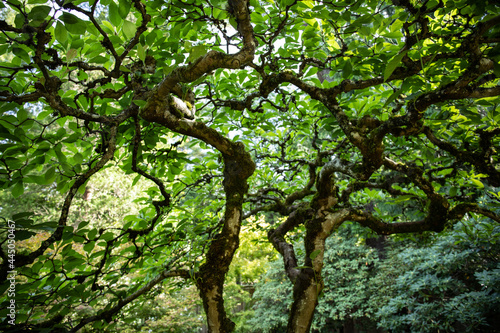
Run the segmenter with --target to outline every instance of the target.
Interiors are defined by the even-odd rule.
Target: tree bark
[[[323,260],[325,251],[325,242],[328,236],[346,220],[349,215],[349,210],[344,209],[331,213],[324,214],[324,210],[329,208],[330,204],[320,207],[317,217],[306,223],[306,227],[305,248],[306,252],[304,265],[294,285],[293,296],[293,301],[287,329],[287,333],[309,333],[312,322],[315,308],[318,303],[318,298],[324,286],[322,275]]]
[[[293,291],[293,296],[294,300],[292,306],[287,329],[287,333],[305,333],[309,332],[312,322],[314,311],[318,301],[318,296],[323,288],[323,282],[317,280],[316,272],[312,269],[308,268],[303,268],[301,273],[295,283]]]
[[[196,276],[196,281],[200,296],[202,300],[207,319],[208,332],[213,333],[224,333],[234,331],[235,324],[228,318],[224,308],[223,291],[224,280],[233,256],[239,244],[239,231],[241,223],[241,211],[235,208],[226,220],[222,231],[211,243],[205,264],[201,267],[199,272]]]
[[[207,325],[210,333],[224,333],[234,331],[235,324],[228,318],[224,308],[223,291],[224,280],[235,252],[239,245],[239,233],[241,228],[243,199],[248,190],[247,180],[255,169],[255,165],[250,156],[244,149],[243,145],[239,143],[233,143],[231,153],[224,153],[224,179],[223,184],[226,195],[226,204],[223,228],[211,243],[204,263],[196,276],[197,285],[207,318]]]

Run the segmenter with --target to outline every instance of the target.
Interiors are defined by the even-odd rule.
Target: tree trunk
[[[235,324],[228,318],[224,308],[223,293],[223,287],[224,275],[221,279],[217,278],[216,281],[208,281],[205,283],[198,283],[198,287],[200,291],[200,295],[202,299],[207,321],[208,332],[213,333],[228,333],[234,331]],[[222,283],[218,282],[222,279]]]
[[[330,205],[324,205],[319,211],[318,217],[309,221],[305,224],[306,228],[305,247],[306,252],[304,266],[301,270],[294,284],[293,298],[293,302],[287,329],[287,333],[309,333],[312,322],[315,308],[318,303],[318,298],[324,286],[323,280],[321,274],[322,270],[326,239],[331,233],[335,229],[343,223],[348,215],[348,210],[340,210],[334,213],[323,214],[326,208],[330,207]]]
[[[293,302],[288,324],[287,331],[289,333],[305,333],[309,332],[312,323],[314,311],[318,301],[318,296],[323,288],[323,283],[317,279],[316,273],[311,268],[303,268],[294,286],[293,295],[294,302]]]
[[[213,333],[228,333],[234,330],[235,324],[228,318],[224,308],[223,291],[224,281],[235,252],[239,245],[239,236],[242,218],[242,207],[244,196],[248,190],[247,180],[255,169],[255,165],[250,156],[245,150],[243,146],[237,143],[232,147],[231,154],[223,154],[224,160],[224,179],[223,184],[226,197],[224,223],[221,232],[212,240],[206,256],[206,261],[201,267],[196,277],[196,281],[207,318],[208,332]]]
[[[213,333],[228,333],[234,330],[235,324],[228,318],[224,307],[223,292],[224,280],[235,252],[239,244],[239,233],[241,221],[241,205],[240,209],[234,208],[231,217],[226,220],[222,231],[211,243],[207,256],[206,263],[201,267],[199,272],[196,276],[197,284],[207,319],[208,332]]]

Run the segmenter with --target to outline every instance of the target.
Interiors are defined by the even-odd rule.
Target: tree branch
[[[141,288],[135,292],[123,299],[120,299],[116,305],[111,307],[107,310],[101,311],[99,314],[82,319],[76,326],[72,328],[69,332],[77,332],[83,327],[87,324],[95,321],[102,320],[111,321],[113,315],[117,313],[127,304],[131,302],[149,291],[155,286],[160,283],[167,278],[174,277],[180,277],[186,279],[190,279],[191,277],[189,271],[185,270],[166,270],[159,274]]]

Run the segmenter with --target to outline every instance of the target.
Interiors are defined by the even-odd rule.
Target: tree
[[[378,308],[384,304],[378,296],[378,285],[374,282],[378,280],[385,281],[387,276],[379,277],[379,261],[377,257],[376,250],[365,245],[363,237],[365,232],[360,227],[359,234],[355,230],[355,226],[346,224],[339,228],[339,232],[326,240],[323,274],[325,278],[325,286],[319,299],[311,328],[312,332],[352,332],[348,327],[353,325],[355,319],[359,324],[366,322],[361,328],[358,324],[358,330],[366,332],[375,332],[374,315]],[[277,260],[272,262],[269,269],[257,285],[255,294],[256,306],[256,316],[250,320],[252,328],[251,332],[286,332],[287,320],[287,310],[292,302],[292,285],[283,272],[281,261]],[[305,251],[300,243],[296,247],[298,251]],[[383,293],[384,297],[388,295]]]
[[[323,273],[325,277],[325,285],[317,307],[311,328],[313,332],[336,332],[342,327],[341,332],[354,331],[351,327],[355,326],[358,331],[375,332],[376,325],[384,332],[498,332],[499,286],[500,277],[499,262],[500,247],[498,241],[500,236],[498,223],[471,220],[455,224],[453,229],[437,234],[427,233],[413,237],[385,238],[366,238],[366,231],[354,225],[344,224],[334,236],[327,238]],[[252,332],[285,332],[287,323],[287,309],[292,300],[292,286],[281,269],[280,260],[271,263],[270,268],[257,285],[255,294],[256,316],[249,321]],[[298,250],[303,250],[301,244],[297,244]]]
[[[498,311],[500,300],[500,273],[498,263],[500,248],[498,244],[500,226],[482,221],[470,220],[455,225],[454,230],[446,231],[438,237],[429,236],[428,244],[422,246],[414,241],[404,241],[405,247],[394,247],[389,259],[383,262],[381,269],[381,275],[374,284],[381,294],[372,300],[384,306],[376,306],[379,325],[394,332],[436,332],[443,331],[480,332],[498,332]],[[384,278],[384,274],[396,277],[393,279]],[[389,280],[393,281],[392,285],[385,282]]]
[[[24,214],[14,215],[17,233],[42,227],[51,233],[35,250],[14,254],[18,283],[16,291],[18,329],[60,328],[74,332],[91,323],[97,330],[115,325],[114,319],[124,306],[132,306],[159,283],[175,277],[193,281],[202,300],[210,332],[229,332],[235,329],[223,303],[224,280],[239,243],[240,228],[251,216],[264,214],[271,224],[267,238],[282,256],[286,273],[293,286],[293,301],[288,322],[288,332],[308,332],[323,285],[322,270],[326,239],[343,223],[350,220],[383,235],[441,230],[469,216],[500,221],[498,213],[500,175],[497,150],[500,139],[498,104],[500,67],[498,3],[494,1],[394,0],[388,3],[373,0],[313,1],[200,0],[180,1],[70,1],[2,0],[0,89],[1,185],[20,198],[27,183],[53,186],[64,195],[57,223],[41,226]],[[68,224],[76,193],[85,190],[86,182],[110,164],[152,184],[138,200],[143,206],[136,216],[127,216],[121,227],[96,229],[83,222],[76,227]],[[13,261],[4,236],[0,280],[5,281]],[[302,237],[304,244],[303,265],[299,266],[291,240]],[[83,303],[94,310],[93,314],[75,315],[74,309]]]

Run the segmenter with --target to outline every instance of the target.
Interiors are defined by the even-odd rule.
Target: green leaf
[[[66,58],[67,56],[67,61],[68,63],[72,61],[76,56],[77,54],[77,50],[72,48],[70,48],[67,52]]]
[[[206,166],[207,168],[211,169],[215,169],[219,168],[219,165],[217,163],[213,161],[209,161]]]
[[[47,182],[47,183],[55,181],[54,180],[56,175],[55,171],[55,167],[52,167],[48,169],[45,174],[45,179]]]
[[[411,200],[412,199],[416,196],[413,195],[401,195],[394,199],[395,204],[396,203],[399,203]]]
[[[296,1],[292,0],[281,0],[278,2],[282,5],[281,6],[285,7],[290,5],[294,3]]]
[[[114,238],[115,237],[113,233],[111,232],[105,232],[100,238],[101,240],[108,241]]]
[[[174,175],[179,175],[182,171],[183,169],[179,165],[173,164],[169,166],[168,172]]]
[[[68,37],[67,31],[63,24],[59,21],[56,24],[56,26],[54,32],[56,40],[64,46],[67,45]]]
[[[42,230],[53,231],[57,228],[58,223],[55,221],[50,221],[48,222],[31,225],[30,229]]]
[[[408,50],[406,50],[402,52],[393,57],[388,63],[385,69],[384,74],[384,83],[391,76],[394,71],[400,64],[403,58],[406,54]]]
[[[396,32],[391,32],[383,33],[382,36],[389,38],[395,39],[402,38],[403,36],[403,34],[399,31],[394,31]]]
[[[28,18],[35,21],[43,21],[49,14],[52,9],[50,6],[35,6],[37,7],[33,7],[28,15]]]
[[[31,61],[31,59],[29,55],[23,48],[19,47],[13,47],[12,51],[14,54],[16,56],[20,58],[26,62],[26,63],[30,63]]]
[[[498,77],[500,77],[500,63],[496,62],[494,64],[494,74]]]
[[[78,153],[73,157],[73,158],[75,162],[75,163],[80,164],[82,164],[84,159],[82,154]]]
[[[83,35],[86,31],[86,23],[75,15],[65,12],[64,11],[59,18],[64,24],[68,32],[69,32],[76,35]]]
[[[124,0],[119,0],[118,11],[122,19],[126,19],[130,11],[131,7],[130,1]]]
[[[21,123],[28,118],[28,114],[25,108],[20,108],[17,113],[17,116],[16,114],[19,123]]]
[[[18,181],[13,187],[12,190],[12,194],[14,198],[18,198],[20,196],[24,193],[24,185],[22,181]]]
[[[17,230],[15,236],[16,240],[16,241],[20,241],[31,238],[31,237],[36,235],[36,233],[34,232],[29,231],[25,230],[19,230],[18,232]]]
[[[109,5],[109,13],[108,11],[109,20],[111,23],[117,27],[119,27],[120,26],[122,22],[122,18],[119,12],[119,9],[117,5],[112,1]]]
[[[313,260],[319,255],[321,251],[319,249],[314,251],[309,255],[309,256],[311,260]]]
[[[88,61],[91,63],[95,63],[100,64],[106,63],[109,60],[111,60],[107,57],[105,57],[100,55],[95,57],[94,57]]]
[[[95,241],[91,241],[89,242],[83,246],[84,251],[88,253],[89,253],[94,249],[95,245]]]
[[[402,90],[400,89],[398,89],[392,93],[386,101],[383,107],[384,108],[388,106],[394,101],[395,101],[397,97],[398,97],[402,94]]]
[[[470,178],[470,180],[474,186],[476,186],[478,188],[482,189],[484,188],[484,184],[480,181],[479,180],[474,178]]]
[[[349,58],[344,65],[342,72],[342,76],[344,79],[348,79],[351,76],[353,67],[352,66],[351,61]]]
[[[21,29],[23,26],[25,22],[25,18],[24,15],[20,14],[17,14],[15,17],[14,22],[16,27]]]
[[[12,219],[15,221],[21,219],[25,219],[25,218],[34,216],[34,213],[30,211],[31,212],[23,212],[17,213],[12,215]]]
[[[146,52],[144,46],[142,44],[138,44],[138,49],[137,51],[139,59],[144,62],[146,57]]]
[[[456,196],[456,195],[458,191],[457,187],[454,187],[454,186],[450,188],[449,193],[450,196]]]
[[[60,20],[66,24],[72,25],[74,24],[78,24],[81,20],[76,16],[72,14],[65,12],[63,12],[59,18]]]
[[[14,135],[6,128],[0,124],[0,138],[9,139],[13,141],[19,142],[20,141],[18,137]]]
[[[107,21],[102,21],[102,23],[104,26],[103,28],[107,33],[112,34],[110,37],[111,40],[112,35],[113,37],[116,31],[116,28],[111,22]]]
[[[437,0],[429,0],[426,4],[426,8],[427,10],[431,9],[435,7],[439,4],[439,1]]]
[[[138,106],[140,107],[144,107],[147,103],[147,101],[141,100],[133,100],[132,102]]]
[[[131,39],[135,36],[136,30],[136,26],[134,23],[127,20],[124,20],[122,29],[123,33],[127,39]]]
[[[207,51],[207,47],[204,45],[198,45],[191,48],[188,60],[189,61],[191,62],[206,54]]]

